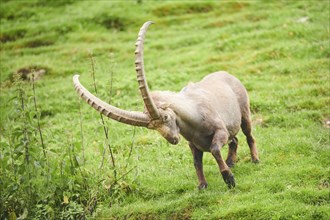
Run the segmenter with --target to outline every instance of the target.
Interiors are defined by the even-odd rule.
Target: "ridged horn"
[[[137,75],[137,79],[139,86],[140,92],[147,110],[152,119],[157,119],[161,116],[160,115],[151,97],[150,98],[149,90],[147,82],[144,71],[144,60],[143,56],[144,46],[144,42],[145,34],[149,25],[153,24],[152,20],[144,23],[139,32],[137,40],[135,46],[136,44],[135,57],[136,57],[135,62]]]
[[[84,87],[82,85],[79,80],[79,75],[74,75],[73,80],[74,85],[75,89],[81,98],[85,101],[91,106],[99,112],[104,115],[119,122],[121,122],[127,124],[136,126],[147,127],[150,121],[150,117],[148,115],[141,112],[123,110],[113,106],[101,100],[92,94]]]

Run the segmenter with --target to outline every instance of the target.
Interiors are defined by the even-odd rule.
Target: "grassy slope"
[[[134,182],[133,191],[111,207],[105,202],[98,205],[98,216],[109,217],[154,218],[216,218],[235,219],[304,218],[325,219],[329,217],[329,185],[330,181],[329,158],[329,129],[324,127],[324,120],[330,117],[329,108],[329,3],[325,1],[312,2],[306,1],[279,1],[260,4],[255,2],[190,4],[177,2],[158,3],[150,2],[138,5],[134,2],[124,3],[86,1],[64,5],[42,1],[28,3],[11,1],[1,5],[1,116],[1,130],[6,129],[6,115],[11,106],[8,102],[14,89],[7,80],[10,74],[23,67],[35,66],[48,69],[46,75],[37,84],[38,106],[43,112],[52,112],[42,120],[46,144],[51,149],[62,147],[72,139],[80,144],[79,105],[70,80],[74,72],[82,73],[81,80],[91,90],[90,65],[87,55],[92,51],[96,59],[97,81],[99,96],[107,100],[109,84],[109,71],[114,70],[113,103],[122,108],[141,110],[142,104],[137,89],[134,72],[134,43],[139,27],[147,20],[153,20],[157,23],[149,29],[145,46],[145,57],[148,79],[152,90],[180,90],[188,81],[197,81],[211,71],[225,70],[240,78],[249,91],[255,124],[254,129],[262,162],[258,165],[251,164],[247,145],[240,134],[239,161],[233,170],[238,186],[233,190],[228,190],[219,175],[215,162],[209,154],[204,157],[205,171],[210,187],[200,193],[194,188],[197,184],[190,151],[185,140],[177,146],[171,146],[154,132],[138,128],[135,135],[133,152],[129,165],[136,168],[126,177],[128,182]],[[86,105],[82,104],[85,146],[89,146],[86,153],[87,164],[84,168],[91,173],[98,171],[92,168],[99,165],[104,137],[97,113]],[[132,128],[112,121],[106,121],[111,128],[111,143],[115,150],[118,166],[124,166],[131,142]],[[298,22],[301,17],[308,17],[307,22]]]

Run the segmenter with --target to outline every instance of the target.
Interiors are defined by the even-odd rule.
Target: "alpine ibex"
[[[199,182],[198,188],[202,189],[207,187],[207,183],[203,172],[203,166],[202,162],[203,152],[211,152],[217,163],[223,178],[229,188],[235,187],[235,180],[230,168],[234,165],[238,143],[236,136],[241,127],[246,137],[250,150],[253,163],[259,161],[255,140],[252,135],[251,130],[251,122],[249,104],[249,99],[246,90],[239,80],[233,76],[225,72],[216,72],[208,75],[200,82],[189,84],[178,93],[164,91],[154,92],[150,93],[145,76],[144,69],[143,49],[145,34],[149,25],[154,22],[147,21],[141,28],[136,42],[135,61],[137,76],[139,87],[145,106],[145,112],[140,112],[123,110],[110,105],[99,99],[92,94],[79,83],[79,75],[75,75],[73,78],[75,89],[82,99],[102,114],[115,120],[129,125],[140,126],[156,130],[171,144],[178,144],[180,139],[179,133],[189,142],[189,146],[192,152],[194,160],[194,164]],[[224,161],[219,150],[227,143],[229,143],[228,155],[226,161]]]

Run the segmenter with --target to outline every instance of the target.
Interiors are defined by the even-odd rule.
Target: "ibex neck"
[[[174,111],[177,115],[182,121],[186,121],[188,123],[193,123],[194,121],[198,121],[199,116],[198,112],[198,108],[197,103],[180,93],[177,93],[172,99],[168,99],[170,103],[170,105],[169,107],[174,110]]]

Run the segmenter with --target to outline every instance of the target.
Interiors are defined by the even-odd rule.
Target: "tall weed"
[[[86,160],[84,154],[84,134],[82,114],[80,110],[80,141],[69,132],[64,143],[60,143],[58,147],[47,148],[46,143],[50,141],[51,135],[44,135],[41,119],[41,114],[37,101],[37,81],[23,81],[18,74],[14,76],[13,86],[15,92],[7,104],[10,108],[1,140],[1,151],[0,155],[1,173],[0,179],[1,185],[1,219],[26,219],[30,218],[43,219],[84,219],[95,212],[98,201],[106,201],[110,206],[122,200],[132,189],[131,184],[126,182],[126,176],[135,168],[129,168],[126,161],[118,168],[116,167],[115,156],[110,144],[109,130],[102,115],[101,120],[105,137],[105,142],[110,154],[110,166],[103,166],[103,161],[100,169],[88,170],[86,166]],[[95,80],[95,60],[91,58],[91,69],[95,91],[97,91]],[[134,137],[133,133],[129,158],[132,152]],[[107,157],[104,150],[102,161]],[[45,133],[51,134],[51,130]]]

